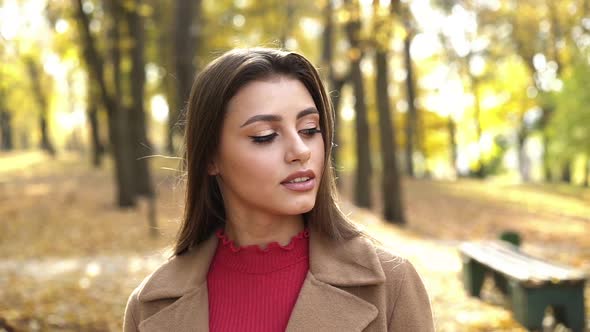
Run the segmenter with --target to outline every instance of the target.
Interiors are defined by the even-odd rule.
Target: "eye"
[[[254,143],[259,144],[269,143],[273,141],[276,136],[278,136],[279,135],[275,132],[268,135],[260,136],[250,136],[250,137]]]
[[[298,131],[303,135],[310,136],[310,137],[318,133],[321,133],[321,131],[319,128],[315,127],[313,128],[309,128]]]

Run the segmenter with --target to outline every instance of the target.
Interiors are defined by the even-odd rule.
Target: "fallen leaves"
[[[120,331],[127,297],[140,281],[170,256],[170,249],[182,209],[182,189],[177,186],[176,173],[159,169],[163,167],[175,168],[174,164],[166,165],[166,161],[156,161],[159,223],[161,236],[155,240],[148,236],[146,218],[147,208],[141,204],[137,210],[115,210],[110,170],[92,170],[71,156],[58,160],[41,159],[36,155],[27,162],[25,157],[19,159],[23,166],[0,169],[0,331],[3,324],[19,331]],[[477,238],[494,238],[504,229],[515,229],[523,235],[525,249],[536,254],[590,270],[590,241],[587,236],[588,216],[580,198],[588,197],[586,190],[574,193],[535,187],[510,187],[467,181],[441,183],[436,181],[404,180],[404,199],[409,224],[404,229],[385,223],[373,212],[355,207],[346,201],[342,209],[385,246],[413,262],[423,278],[432,301],[438,331],[525,331],[513,319],[492,286],[483,286],[486,302],[466,296],[460,279],[461,263],[455,247],[463,240]],[[520,205],[517,192],[532,199]],[[561,206],[576,207],[562,214]],[[548,199],[556,204],[544,204]]]

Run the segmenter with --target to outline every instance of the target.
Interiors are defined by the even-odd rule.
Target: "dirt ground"
[[[126,298],[131,290],[151,271],[169,256],[169,251],[182,209],[183,190],[177,172],[166,168],[174,168],[177,163],[167,160],[153,160],[158,197],[157,206],[160,237],[148,237],[146,202],[140,202],[137,209],[123,211],[114,208],[114,194],[109,166],[94,171],[76,155],[64,155],[53,161],[36,152],[26,154],[0,155],[0,328],[10,326],[19,331],[120,331]],[[562,186],[518,185],[464,180],[453,182],[405,179],[403,185],[408,225],[404,228],[386,223],[378,217],[377,212],[356,208],[344,198],[342,205],[344,211],[387,247],[412,261],[422,276],[431,297],[438,331],[525,331],[514,320],[491,284],[483,285],[486,302],[467,297],[460,282],[461,262],[457,252],[458,243],[471,239],[495,238],[503,229],[517,230],[524,238],[523,250],[590,271],[590,191]],[[587,288],[587,311],[590,318],[590,293]]]

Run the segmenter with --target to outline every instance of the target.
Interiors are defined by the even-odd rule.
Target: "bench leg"
[[[481,290],[484,280],[486,272],[486,267],[474,260],[469,259],[463,262],[463,276],[464,286],[467,292],[471,296],[475,296],[480,297]]]
[[[516,320],[530,330],[541,329],[545,311],[548,306],[552,306],[555,310],[556,318],[561,321],[574,332],[583,332],[585,328],[584,293],[584,287],[583,283],[576,285],[549,285],[537,288],[527,288],[511,280],[509,284],[512,303],[512,308]]]
[[[498,272],[493,272],[493,277],[494,283],[496,287],[502,294],[507,295],[508,293],[508,281],[506,277],[500,273]]]

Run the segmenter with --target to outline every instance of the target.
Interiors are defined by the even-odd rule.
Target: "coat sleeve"
[[[131,294],[128,299],[125,311],[123,325],[123,332],[137,332],[138,330],[137,315],[138,317],[137,308],[138,302],[137,295],[138,289],[135,289]]]
[[[434,324],[430,301],[422,280],[413,266],[409,261],[405,260],[400,266],[402,269],[402,276],[394,302],[392,311],[388,320],[388,331],[434,332]]]

